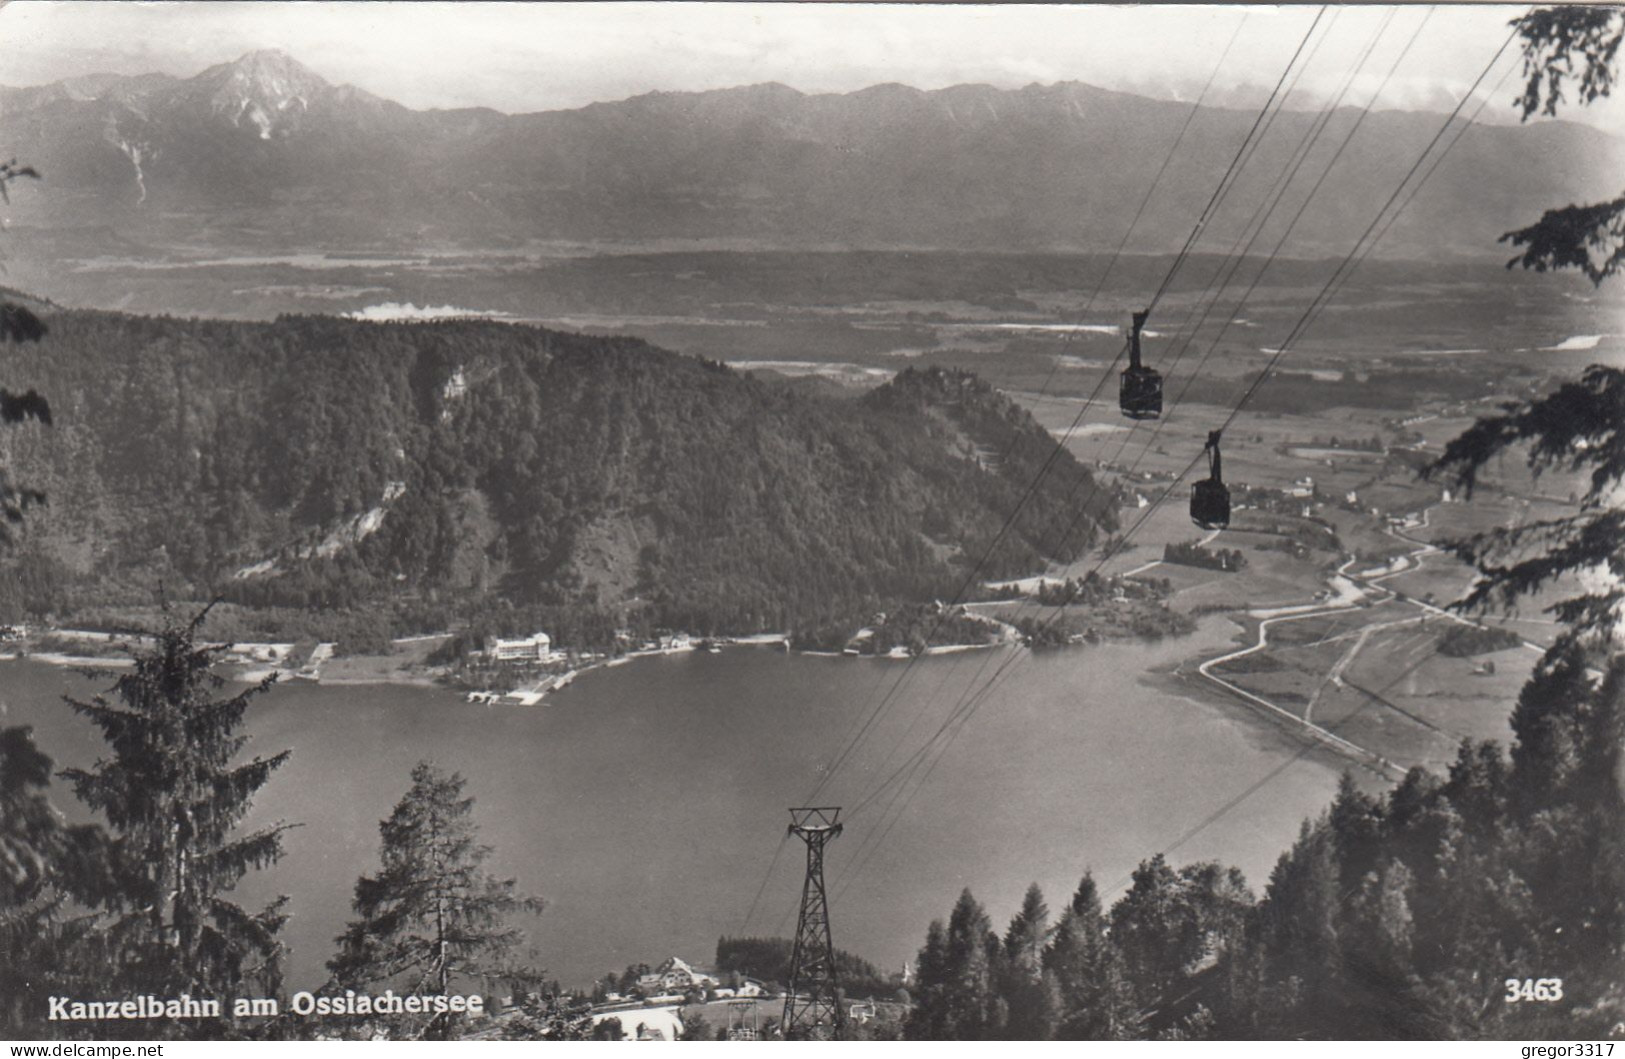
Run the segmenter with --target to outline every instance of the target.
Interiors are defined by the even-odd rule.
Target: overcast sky
[[[1233,37],[1235,43],[1219,68],[1209,100],[1247,105],[1262,99],[1315,16],[1314,7],[695,3],[60,3],[15,0],[0,11],[0,83],[35,84],[91,72],[192,74],[256,48],[281,48],[330,81],[347,82],[415,108],[486,106],[509,112],[566,108],[658,90],[693,90],[777,81],[807,92],[845,92],[890,80],[928,89],[972,81],[1007,87],[1072,80],[1167,98],[1194,99]],[[1380,6],[1333,8],[1321,21],[1326,36],[1293,102],[1313,106],[1334,94],[1372,37],[1377,45],[1346,101],[1363,105],[1413,34],[1416,41],[1387,84],[1382,105],[1447,111],[1495,53],[1522,5]],[[1587,109],[1570,107],[1564,116],[1625,133],[1625,98]],[[1514,120],[1515,73],[1483,112],[1484,120]],[[1495,69],[1490,84],[1515,65],[1514,47]]]

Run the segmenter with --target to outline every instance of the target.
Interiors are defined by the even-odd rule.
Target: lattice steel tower
[[[807,865],[791,965],[789,989],[780,1026],[786,1038],[817,1039],[838,1039],[844,1024],[838,994],[823,867],[825,845],[842,832],[838,807],[791,808],[792,822],[788,832],[802,839],[807,845]]]

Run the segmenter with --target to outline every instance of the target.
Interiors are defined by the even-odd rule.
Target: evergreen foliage
[[[956,904],[945,929],[940,921],[932,922],[925,946],[919,956],[915,1006],[904,1023],[907,1038],[919,1040],[998,1040],[1006,1037],[1009,1003],[998,988],[1005,950],[984,909],[966,888]]]
[[[718,974],[724,976],[746,976],[783,987],[788,985],[793,948],[792,939],[780,937],[724,937],[718,939],[714,961]],[[843,995],[862,998],[880,998],[889,996],[896,988],[895,979],[883,973],[871,963],[837,947],[834,954],[837,983]],[[636,983],[637,973],[632,973],[621,977],[624,993]]]
[[[225,682],[210,670],[224,648],[197,642],[206,609],[185,623],[169,622],[149,650],[134,652],[132,669],[119,677],[109,695],[68,703],[100,730],[112,754],[91,768],[62,771],[79,799],[106,819],[110,835],[108,854],[111,887],[99,900],[98,940],[113,968],[103,987],[163,995],[229,999],[239,995],[272,996],[279,985],[284,898],[257,912],[242,908],[226,896],[248,872],[279,860],[286,824],[238,832],[254,795],[289,757],[289,751],[237,762],[247,739],[240,731],[250,701],[270,688],[271,679],[226,698],[215,697]]]
[[[1043,956],[1050,930],[1048,921],[1049,911],[1039,888],[1035,882],[1027,890],[1021,908],[1012,920],[1004,937],[1004,952],[999,967],[999,986],[1007,1007],[1007,1038],[1014,1040],[1040,1040],[1048,1037],[1055,1018],[1058,1001],[1054,976],[1044,968]]]
[[[948,931],[934,921],[919,957],[919,985],[906,1032],[915,1039],[947,1039],[971,1034],[1045,1038],[1378,1039],[1604,1037],[1625,1017],[1625,835],[1611,768],[1618,769],[1625,665],[1601,678],[1579,681],[1576,669],[1538,673],[1530,688],[1581,696],[1592,758],[1568,755],[1568,740],[1550,750],[1522,741],[1511,763],[1494,743],[1465,744],[1443,781],[1417,768],[1383,798],[1364,793],[1346,776],[1326,815],[1305,824],[1299,839],[1276,865],[1262,899],[1256,901],[1238,872],[1209,861],[1176,870],[1159,855],[1139,865],[1126,892],[1105,916],[1090,876],[1048,935],[1042,962],[1054,1005],[1033,1004],[1024,959],[1036,894],[1030,890],[1003,946],[1004,970],[988,974],[1000,953],[967,943],[987,917],[962,897]],[[1508,978],[1562,978],[1562,1004],[1507,1002]],[[1042,1019],[1023,1024],[1016,1013],[1031,1011]]]
[[[1618,492],[1625,477],[1625,370],[1594,364],[1575,382],[1566,383],[1553,393],[1532,400],[1507,404],[1500,415],[1484,418],[1448,444],[1442,456],[1426,470],[1430,476],[1444,477],[1470,494],[1484,465],[1508,450],[1523,450],[1534,473],[1559,467],[1575,471],[1590,469],[1590,481],[1577,513],[1511,527],[1500,527],[1449,544],[1450,550],[1479,569],[1482,576],[1461,605],[1471,608],[1497,604],[1510,608],[1517,600],[1563,578],[1602,573],[1587,591],[1546,608],[1569,629],[1564,636],[1595,642],[1615,634],[1625,600],[1625,510],[1618,504]]]
[[[466,780],[424,761],[413,767],[411,788],[380,826],[382,867],[379,873],[358,879],[353,904],[357,916],[337,940],[340,949],[327,965],[339,985],[354,988],[387,981],[405,989],[449,994],[454,981],[488,979],[536,983],[541,972],[519,965],[515,954],[523,934],[508,922],[517,913],[540,914],[543,900],[518,892],[515,881],[497,879],[483,868],[491,848],[477,844],[477,829],[472,818],[474,799],[463,795]]]
[[[1240,571],[1248,565],[1245,555],[1238,550],[1209,549],[1196,542],[1167,542],[1164,548],[1163,562],[1231,572]]]
[[[35,746],[29,727],[0,728],[0,967],[0,1023],[15,1036],[46,1036],[44,1018],[49,996],[82,994],[104,969],[90,962],[95,916],[84,913],[84,906],[100,900],[109,890],[105,833],[95,825],[68,825],[44,794],[51,777],[51,760]]]
[[[1439,638],[1435,649],[1441,654],[1452,657],[1470,657],[1482,654],[1505,650],[1519,646],[1523,642],[1518,635],[1507,629],[1472,625],[1452,625]]]
[[[1618,53],[1625,36],[1625,10],[1616,5],[1590,4],[1535,8],[1512,22],[1522,39],[1525,88],[1517,102],[1524,120],[1538,113],[1553,117],[1565,98],[1565,85],[1574,87],[1582,105],[1610,95],[1615,81]],[[1596,285],[1617,273],[1625,259],[1625,196],[1599,203],[1550,209],[1535,224],[1504,234],[1500,240],[1526,249],[1506,266],[1540,270],[1578,268]]]
[[[1055,929],[1044,954],[1045,967],[1054,980],[1059,999],[1054,1037],[1069,1040],[1131,1040],[1140,1035],[1143,1019],[1123,967],[1121,952],[1106,940],[1106,921],[1093,875],[1086,873]]]

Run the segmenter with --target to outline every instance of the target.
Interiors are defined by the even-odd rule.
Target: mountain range
[[[0,89],[0,146],[45,174],[49,193],[31,192],[23,220],[48,227],[98,227],[163,245],[347,250],[440,247],[509,249],[547,241],[626,245],[705,240],[775,248],[1098,249],[1116,246],[1190,113],[1190,106],[1070,82],[1008,90],[972,84],[931,91],[885,83],[845,94],[806,94],[777,83],[701,92],[659,92],[574,109],[511,115],[488,109],[412,110],[349,85],[332,85],[282,52],[259,50],[186,79],[163,74],[81,76],[37,87]],[[1524,126],[1479,125],[1467,130],[1383,245],[1386,251],[1422,257],[1497,251],[1496,236],[1547,208],[1616,192],[1625,143],[1583,124],[1550,121]],[[1303,255],[1345,251],[1438,129],[1441,115],[1377,110],[1366,116],[1285,249]],[[1129,250],[1177,250],[1257,114],[1206,106],[1197,114],[1157,185]],[[1307,133],[1316,115],[1284,110],[1270,124],[1212,230],[1236,232]],[[1346,107],[1333,113],[1287,200],[1289,212],[1361,113]]]

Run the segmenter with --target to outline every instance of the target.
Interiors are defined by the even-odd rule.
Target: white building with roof
[[[488,654],[494,661],[531,661],[546,662],[552,657],[551,638],[547,633],[539,631],[526,638],[516,639],[493,638],[488,645]]]

